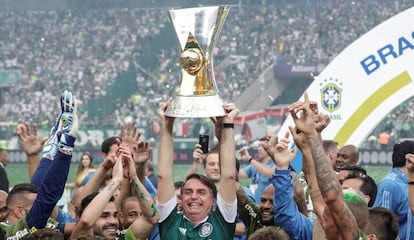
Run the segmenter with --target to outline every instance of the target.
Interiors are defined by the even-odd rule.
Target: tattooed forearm
[[[152,212],[151,218],[154,218],[155,217],[157,213],[157,209],[155,204],[153,203],[151,204]]]
[[[314,137],[309,140],[311,147],[312,155],[314,162],[317,179],[318,184],[322,194],[324,198],[327,198],[328,193],[332,191],[335,193],[342,192],[341,188],[336,176],[333,171],[331,166],[323,149],[322,143],[318,137]],[[336,199],[336,193],[335,196]]]
[[[133,185],[133,190],[138,191],[139,188],[137,183],[134,182]]]
[[[358,227],[350,209],[346,205],[344,201],[341,186],[331,166],[323,149],[321,141],[317,136],[310,139],[312,155],[314,162],[317,180],[321,193],[331,213],[335,223],[343,239],[355,239],[358,233]]]
[[[110,185],[109,183],[107,190],[108,188],[108,191],[112,191],[115,186],[115,182],[113,181],[111,181]]]

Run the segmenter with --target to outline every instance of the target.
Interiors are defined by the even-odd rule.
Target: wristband
[[[250,164],[253,159],[251,156],[248,161]]]
[[[414,181],[410,181],[409,180],[408,185],[414,185]]]
[[[225,128],[233,128],[234,130],[234,123],[223,123],[222,127]]]

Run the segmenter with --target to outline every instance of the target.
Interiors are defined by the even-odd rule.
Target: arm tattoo
[[[314,160],[315,169],[316,171],[317,181],[322,194],[325,198],[327,196],[328,192],[333,191],[338,192],[342,190],[336,176],[333,171],[328,161],[326,154],[323,149],[320,139],[311,138],[309,142],[311,146],[312,152],[312,156]]]
[[[157,209],[155,204],[153,203],[151,204],[152,212],[151,218],[155,217],[157,213]]]
[[[143,192],[140,193],[140,198],[144,200],[147,200],[145,195],[147,195]]]
[[[115,185],[115,182],[113,181],[112,180],[108,187],[108,191],[112,191]]]
[[[327,207],[331,210],[333,219],[342,237],[346,239],[350,237],[354,240],[358,235],[358,227],[354,217],[352,213],[346,205],[343,199],[343,196],[341,186],[331,166],[323,149],[320,138],[311,138],[310,141],[311,149],[315,167],[316,172],[317,180],[321,193],[327,204]],[[342,203],[344,205],[337,205]]]

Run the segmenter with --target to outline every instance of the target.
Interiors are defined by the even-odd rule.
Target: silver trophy
[[[229,10],[231,6],[215,6],[211,7],[206,7],[171,10],[169,12],[170,19],[173,25],[181,47],[181,53],[179,61],[181,68],[181,83],[178,91],[166,113],[167,116],[183,118],[202,118],[218,116],[224,116],[223,103],[219,96],[214,74],[212,53]]]

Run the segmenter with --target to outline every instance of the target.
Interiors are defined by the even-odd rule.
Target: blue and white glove
[[[71,155],[73,151],[74,145],[76,139],[76,135],[78,131],[78,127],[77,106],[77,102],[72,95],[73,102],[70,103],[70,106],[74,106],[71,108],[71,112],[66,112],[66,111],[62,114],[60,124],[61,131],[58,132],[59,143],[58,146],[59,151],[67,155]]]
[[[51,129],[49,137],[44,146],[41,154],[42,158],[46,158],[52,160],[56,154],[58,148],[58,144],[61,133],[64,123],[62,123],[62,116],[65,116],[65,123],[67,120],[67,115],[73,113],[75,106],[75,101],[73,96],[71,92],[66,90],[61,94],[60,99],[61,111],[58,116],[55,123]]]

